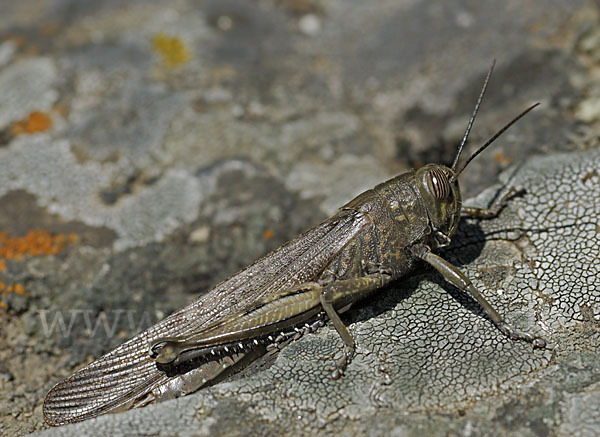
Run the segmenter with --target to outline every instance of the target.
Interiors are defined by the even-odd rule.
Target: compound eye
[[[451,189],[449,181],[447,175],[439,168],[434,167],[428,170],[426,174],[426,178],[429,191],[432,193],[435,198],[439,200],[443,200],[447,198],[451,193]]]

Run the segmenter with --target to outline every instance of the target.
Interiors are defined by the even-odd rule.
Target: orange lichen
[[[165,63],[174,66],[182,65],[190,60],[190,54],[183,41],[179,38],[160,33],[157,33],[152,39],[152,46],[156,52],[160,54]]]
[[[68,234],[59,234],[53,235],[43,230],[32,230],[22,237],[11,237],[5,232],[0,232],[0,271],[6,271],[6,260],[19,261],[26,257],[46,255],[54,255],[65,249],[67,245],[75,244],[78,240],[77,235],[72,233]],[[0,280],[0,293],[2,297],[6,297],[11,293],[29,297],[29,294],[21,283],[7,284]],[[0,309],[8,309],[8,304],[0,299]]]
[[[51,128],[52,124],[52,120],[49,115],[45,113],[37,111],[33,111],[26,119],[19,121],[15,122],[12,127],[12,131],[13,135],[27,134],[31,134],[45,131]]]
[[[19,283],[16,283],[11,285],[7,285],[0,281],[0,292],[2,293],[2,297],[6,297],[7,296],[11,293],[18,294],[27,297],[31,296],[30,295],[25,289],[23,285]]]
[[[31,230],[23,237],[9,237],[6,232],[0,232],[0,258],[9,259],[18,261],[27,256],[53,255],[63,251],[67,244],[74,244],[77,240],[76,234],[61,234],[53,235],[43,230]]]
[[[9,294],[11,293],[18,294],[23,296],[28,297],[30,296],[28,292],[27,292],[22,284],[18,283],[12,284],[13,285],[8,285],[1,281],[0,282],[0,291],[3,297],[5,297]]]
[[[508,157],[507,157],[501,152],[499,152],[494,155],[494,158],[498,164],[502,165],[507,166],[512,162],[512,159]]]
[[[267,240],[271,240],[274,236],[274,232],[270,229],[266,229],[263,234],[263,237]]]
[[[1,290],[3,296],[7,296],[9,293],[13,293],[29,297],[29,293],[27,292],[22,284],[18,283],[13,284],[8,286],[0,281],[0,292]]]

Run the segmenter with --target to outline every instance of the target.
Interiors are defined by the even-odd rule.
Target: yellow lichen
[[[157,33],[152,39],[152,46],[155,51],[159,53],[166,64],[173,66],[181,65],[189,61],[190,57],[190,53],[184,43],[179,37],[171,36],[161,33]]]

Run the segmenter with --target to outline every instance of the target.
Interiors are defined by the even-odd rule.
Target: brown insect
[[[341,376],[353,357],[356,343],[339,315],[357,301],[410,272],[418,261],[424,261],[434,267],[450,283],[471,295],[481,306],[493,324],[510,339],[528,341],[535,347],[545,347],[545,340],[516,329],[506,322],[459,269],[433,252],[448,245],[462,214],[483,218],[495,217],[515,192],[511,191],[488,210],[462,206],[461,193],[457,178],[471,160],[518,120],[538,104],[531,106],[508,123],[482,146],[459,168],[458,162],[493,70],[492,64],[452,166],[429,164],[417,170],[404,173],[361,194],[342,207],[337,213],[218,285],[205,295],[75,373],[52,388],[45,400],[43,411],[47,423],[56,425],[83,420],[108,412],[142,406],[163,399],[186,394],[214,381],[264,352],[265,346],[280,343],[316,329],[327,316],[343,340],[345,350],[332,375],[335,379]]]

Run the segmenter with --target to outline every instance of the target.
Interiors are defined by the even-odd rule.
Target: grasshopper
[[[480,305],[491,322],[506,336],[531,343],[536,348],[546,347],[545,339],[513,327],[489,304],[481,293],[459,269],[433,252],[448,245],[462,214],[486,219],[497,216],[515,191],[510,191],[491,207],[486,209],[462,206],[461,193],[457,179],[469,162],[537,104],[526,109],[497,132],[458,168],[459,157],[469,135],[494,67],[492,62],[452,166],[429,164],[391,179],[361,194],[342,207],[337,213],[218,285],[205,295],[75,373],[52,388],[46,397],[43,409],[45,419],[51,426],[79,421],[108,412],[143,406],[156,401],[189,393],[215,381],[263,353],[266,345],[276,346],[318,328],[327,317],[343,341],[344,351],[332,373],[332,378],[339,378],[350,363],[355,352],[355,341],[340,317],[352,304],[391,282],[408,274],[420,260],[429,264],[454,286],[470,294]]]

